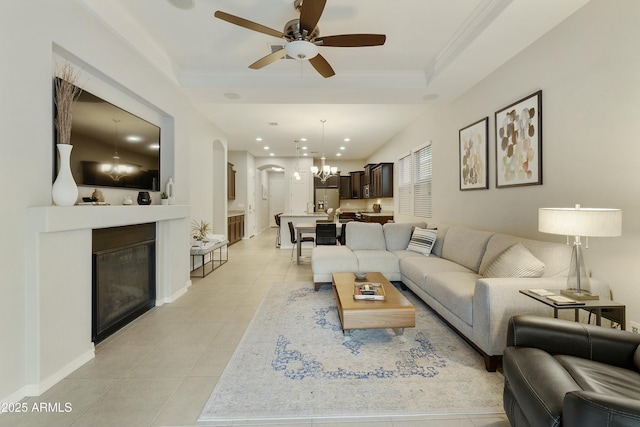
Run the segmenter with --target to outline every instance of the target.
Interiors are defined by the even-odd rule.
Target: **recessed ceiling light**
[[[301,138],[300,141],[305,142],[307,141],[307,138]]]
[[[340,149],[340,150],[344,150],[347,148],[345,146],[341,146]]]
[[[270,153],[270,156],[274,156],[275,154],[274,153]]]
[[[257,137],[256,140],[257,141],[259,142],[263,140],[261,137]]]
[[[278,122],[269,122],[268,125],[271,126],[278,126]]]
[[[344,142],[350,142],[350,138],[344,138]]]
[[[308,153],[303,153],[303,156],[308,156]]]
[[[302,150],[306,150],[309,148],[306,146],[301,147]]]
[[[269,146],[264,146],[264,148],[263,146],[264,150],[268,150],[269,148]]]
[[[160,147],[161,146],[157,143],[153,144],[150,144],[148,148],[154,150],[158,150]]]
[[[340,157],[342,154],[338,152],[337,154],[336,152],[336,156]]]
[[[139,142],[143,140],[143,138],[139,136],[133,135],[129,135],[131,136],[127,136],[125,139],[130,142]]]
[[[225,93],[223,96],[228,99],[232,100],[236,100],[241,98],[241,96],[239,94],[235,93]]]

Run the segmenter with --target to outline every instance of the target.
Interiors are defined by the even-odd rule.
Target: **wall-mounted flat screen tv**
[[[159,191],[160,167],[160,127],[138,117],[88,92],[83,90],[72,110],[72,122],[71,143],[73,147],[71,157],[71,168],[74,179],[78,185],[99,187],[115,187]],[[54,172],[58,170],[57,155],[54,156],[55,161]]]

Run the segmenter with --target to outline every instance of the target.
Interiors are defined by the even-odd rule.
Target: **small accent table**
[[[571,309],[575,310],[574,321],[579,322],[579,310],[581,309],[596,314],[596,324],[601,327],[601,318],[603,317],[614,322],[620,324],[622,330],[626,330],[626,306],[622,304],[601,297],[597,300],[590,300],[578,301],[582,304],[576,305],[571,304],[565,305],[558,305],[544,296],[538,295],[528,290],[520,290],[521,293],[542,303],[554,309],[554,317],[557,318],[559,310],[564,310]],[[548,292],[552,292],[556,295],[560,295],[560,290],[552,289]]]
[[[191,259],[191,277],[205,277],[217,268],[228,261],[228,248],[229,240],[224,240],[219,242],[209,242],[202,247],[196,246],[191,247],[190,251]],[[201,266],[195,268],[195,260],[197,257],[201,257]],[[202,276],[193,273],[201,269],[202,271]],[[215,258],[215,252],[219,250],[219,256],[217,260]],[[211,267],[207,273],[206,264],[211,264]],[[209,255],[209,261],[205,261],[206,255]],[[225,258],[222,257],[224,248]]]

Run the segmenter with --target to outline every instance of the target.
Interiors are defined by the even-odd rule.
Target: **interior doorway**
[[[284,212],[285,206],[285,189],[284,172],[269,172],[269,196],[268,194],[269,201],[269,223],[271,227],[276,227],[275,219],[275,215]]]

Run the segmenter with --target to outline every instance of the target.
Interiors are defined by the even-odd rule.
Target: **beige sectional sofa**
[[[560,289],[565,287],[572,248],[568,245],[521,238],[516,236],[482,231],[456,226],[437,226],[437,239],[429,256],[407,250],[414,227],[426,228],[426,223],[394,223],[380,224],[351,222],[346,225],[346,246],[316,246],[312,253],[312,271],[317,290],[322,284],[331,283],[331,274],[335,272],[380,271],[389,281],[400,281],[418,296],[484,356],[486,369],[495,370],[506,344],[508,318],[516,314],[533,314],[550,317],[552,309],[519,293],[519,289]],[[526,272],[541,277],[495,277],[495,275],[512,275],[521,273],[520,266],[534,265],[536,273]],[[609,297],[609,286],[592,279],[593,292]]]

